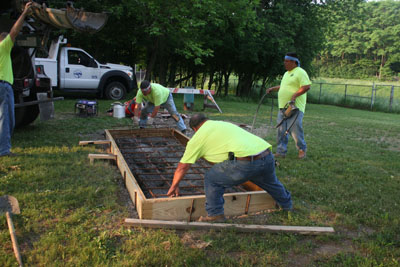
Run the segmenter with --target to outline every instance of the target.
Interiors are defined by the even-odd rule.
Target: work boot
[[[200,216],[199,220],[197,221],[202,222],[221,222],[225,221],[225,217],[222,213],[221,215],[209,216]]]
[[[299,150],[298,158],[300,159],[304,159],[306,156],[306,151],[302,150]]]

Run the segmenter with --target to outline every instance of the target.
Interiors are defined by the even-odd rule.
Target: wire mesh
[[[164,131],[161,129],[140,129],[130,131],[131,134],[127,135],[115,134],[113,137],[131,171],[146,197],[147,198],[160,198],[167,197],[167,192],[171,185],[176,167],[184,153],[185,147],[182,143],[173,133],[173,131]],[[200,158],[196,163],[192,165],[179,185],[181,196],[198,195],[204,195],[204,174],[213,166],[208,162]],[[234,192],[246,192],[241,186],[225,190],[227,193]]]

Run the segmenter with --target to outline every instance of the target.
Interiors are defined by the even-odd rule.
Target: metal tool
[[[20,214],[20,210],[18,201],[15,197],[7,195],[5,195],[0,197],[0,214],[5,213],[6,215],[8,226],[10,233],[12,243],[15,256],[20,266],[23,266],[21,256],[17,242],[15,231],[11,215],[14,214]]]
[[[282,123],[295,115],[296,117],[291,124],[287,129],[285,133],[285,135],[287,135],[297,119],[299,113],[299,109],[295,106],[295,102],[291,101],[289,101],[285,106],[283,112],[283,119],[277,124],[276,128],[277,128],[282,125]]]

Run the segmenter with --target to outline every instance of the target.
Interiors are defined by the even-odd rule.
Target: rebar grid
[[[174,135],[164,136],[152,136],[118,136],[114,138],[124,158],[140,187],[147,198],[158,198],[167,197],[167,192],[171,185],[174,173],[183,154],[185,148]],[[211,164],[200,158],[195,164],[193,164],[180,183],[179,187],[181,196],[194,195],[204,195],[204,175],[207,170],[211,168]],[[242,187],[236,187],[231,189],[227,189],[226,192],[232,192],[245,191]]]

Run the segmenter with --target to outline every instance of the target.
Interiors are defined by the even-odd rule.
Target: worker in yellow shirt
[[[170,114],[177,124],[178,130],[185,134],[186,130],[186,127],[182,118],[178,112],[175,105],[172,95],[169,89],[159,84],[155,83],[151,83],[147,80],[143,80],[140,85],[140,90],[138,90],[136,97],[136,102],[133,120],[135,124],[139,125],[142,129],[148,124],[152,124],[155,117],[161,107],[166,108]],[[147,100],[146,104],[142,110],[142,101]],[[141,112],[140,119],[139,118],[139,112]],[[148,114],[152,114],[149,117]]]
[[[10,151],[11,147],[11,138],[15,124],[14,101],[14,93],[12,87],[14,81],[11,57],[11,51],[17,37],[23,25],[25,17],[26,17],[31,7],[32,1],[25,4],[25,9],[11,29],[9,33],[5,32],[0,33],[0,156],[15,156],[15,154]]]
[[[224,219],[224,200],[223,196],[225,188],[232,187],[250,181],[257,185],[269,193],[284,210],[292,210],[292,205],[291,194],[285,188],[278,179],[275,173],[275,161],[271,151],[271,145],[261,138],[231,123],[220,121],[209,120],[204,114],[199,113],[192,116],[189,123],[190,127],[196,132],[188,142],[183,156],[180,161],[174,174],[172,185],[167,193],[168,196],[179,196],[179,184],[189,169],[199,158],[203,158],[209,162],[214,164],[210,170],[205,174],[204,181],[204,187],[206,198],[206,209],[208,216],[199,218],[200,221],[218,221]]]
[[[280,110],[277,119],[278,123],[277,146],[275,157],[285,157],[287,151],[288,137],[289,132],[295,142],[298,152],[298,158],[302,159],[306,157],[307,146],[304,138],[304,134],[302,122],[305,111],[307,96],[307,92],[310,88],[311,82],[308,75],[305,70],[300,67],[300,62],[296,53],[286,53],[284,60],[284,64],[286,71],[281,81],[280,85],[269,88],[265,91],[268,94],[273,91],[278,91],[278,102]],[[288,118],[284,118],[285,107],[289,102],[294,104],[298,109],[297,114]]]

